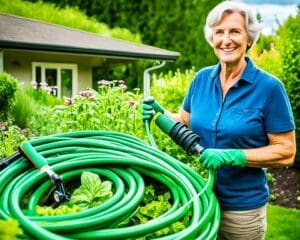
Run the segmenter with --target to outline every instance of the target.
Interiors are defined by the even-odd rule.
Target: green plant
[[[278,44],[281,54],[282,58],[283,78],[284,83],[290,99],[296,123],[297,128],[296,129],[297,151],[295,166],[300,167],[300,140],[299,142],[300,130],[299,126],[300,118],[300,97],[299,93],[300,89],[300,14],[298,13],[295,17],[290,16],[284,24],[280,27],[278,32],[279,38]]]
[[[18,126],[14,125],[13,124],[12,126],[10,122],[6,122],[4,123],[0,123],[0,130],[1,128],[0,136],[0,143],[1,141],[0,150],[0,159],[4,158],[9,156],[16,151],[21,142],[25,141],[26,139],[25,135],[21,132],[21,130]]]
[[[158,187],[153,185],[148,185],[145,189],[144,197],[142,202],[136,214],[131,221],[130,225],[141,224],[145,223],[162,215],[169,210],[172,206],[170,203],[171,197],[170,192],[165,189],[163,190]],[[152,234],[146,237],[146,239],[156,238],[159,237],[170,234],[175,233],[184,229],[185,229],[188,224],[189,220],[189,216],[187,216],[181,221],[179,221]]]
[[[282,62],[281,55],[278,49],[276,48],[275,47],[273,43],[271,43],[269,47],[269,50],[265,49],[260,52],[259,53],[259,48],[256,46],[253,47],[249,53],[249,55],[258,66],[264,70],[272,74],[278,78],[282,80],[283,79],[283,75]]]
[[[18,126],[22,129],[27,128],[29,124],[29,122],[32,116],[38,111],[38,107],[39,107],[33,98],[27,94],[28,93],[21,89],[19,89],[16,93],[15,101],[11,111],[11,116],[13,124],[17,125]]]
[[[9,218],[11,219],[3,220],[0,219],[0,239],[3,240],[13,240],[18,238],[16,237],[20,234],[22,234],[22,230],[19,226],[18,220],[17,222],[16,220]]]
[[[269,199],[272,203],[272,201],[276,201],[280,195],[277,193],[270,193]]]
[[[275,184],[276,182],[276,180],[273,174],[271,173],[267,173],[267,180],[269,184]]]
[[[14,77],[7,73],[6,72],[2,72],[1,74],[0,72],[0,104],[1,108],[0,115],[0,123],[1,121],[5,121],[8,119],[9,113],[13,106],[14,99],[18,86],[18,82]]]
[[[23,90],[25,95],[29,96],[32,99],[39,105],[44,106],[53,106],[64,103],[63,102],[63,100],[52,95],[47,91],[45,89],[41,88],[36,89],[32,87],[27,87],[27,88]]]
[[[134,92],[126,91],[126,86],[124,80],[116,81],[111,81],[104,80],[99,82],[99,91],[97,91],[90,89],[83,91],[73,98],[65,98],[65,105],[58,105],[51,107],[43,106],[40,111],[36,113],[30,124],[31,133],[36,136],[47,135],[55,133],[75,131],[78,130],[107,130],[123,132],[142,137],[144,136],[144,132],[140,115],[140,105],[141,97],[139,93],[139,89],[135,89]]]
[[[76,205],[82,208],[89,208],[97,206],[101,204],[105,201],[112,197],[113,193],[112,192],[112,182],[110,181],[104,181],[102,182],[99,176],[99,175],[89,172],[84,171],[81,176],[81,184],[79,188],[75,189],[71,197],[70,202],[71,205]]]
[[[43,216],[53,216],[57,215],[68,214],[77,212],[100,205],[107,200],[113,196],[112,187],[112,181],[101,181],[99,175],[88,171],[83,171],[81,175],[81,180],[80,178],[81,185],[73,191],[71,196],[70,201],[64,203],[55,208],[46,205],[42,206],[38,205],[36,210],[38,215]]]
[[[196,73],[194,68],[185,70],[184,72],[178,70],[174,72],[172,70],[165,74],[164,73],[156,74],[152,74],[152,81],[151,92],[152,96],[160,102],[164,106],[169,110],[174,112],[178,111],[182,103],[184,97],[192,80]]]

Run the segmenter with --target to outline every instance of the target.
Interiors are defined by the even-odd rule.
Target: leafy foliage
[[[108,181],[104,181],[102,182],[99,176],[99,175],[89,172],[84,171],[81,176],[81,184],[79,188],[75,189],[72,195],[70,200],[70,204],[79,206],[82,208],[89,208],[97,206],[101,204],[107,200],[112,197],[113,194],[111,188],[112,190],[112,182]]]
[[[300,88],[300,30],[299,25],[300,27],[300,14],[296,15],[298,16],[293,17],[289,17],[287,21],[280,27],[279,32],[280,40],[279,44],[281,55],[282,55],[283,81],[285,83],[287,91],[288,91],[294,113],[300,118],[300,94],[299,96]]]
[[[139,117],[139,102],[141,101],[141,97],[139,94],[139,89],[135,89],[135,92],[126,91],[126,86],[123,81],[109,81],[104,80],[99,82],[99,91],[95,91],[91,89],[85,91],[81,91],[75,98],[65,98],[65,105],[58,105],[51,107],[44,107],[38,112],[35,115],[31,122],[30,127],[33,135],[41,136],[55,133],[89,129],[90,130],[98,129],[105,130],[118,131],[140,136],[143,135],[143,128],[142,123]]]
[[[38,215],[43,216],[50,216],[68,214],[74,213],[90,208],[100,205],[107,200],[111,198],[113,194],[112,191],[112,182],[108,181],[104,181],[102,182],[98,174],[86,171],[83,171],[81,175],[81,185],[76,189],[72,193],[70,201],[62,203],[56,208],[49,206],[37,206],[36,210]]]
[[[60,9],[53,4],[48,3],[44,3],[41,1],[34,1],[35,3],[19,0],[12,1],[0,0],[0,12],[12,14],[45,21],[57,24],[87,31],[95,33],[104,36],[113,37],[126,40],[133,42],[141,42],[139,34],[135,34],[131,33],[128,29],[117,27],[109,28],[107,24],[98,22],[95,18],[91,18],[87,17],[84,13],[76,8],[71,8],[67,6],[63,9]]]
[[[11,111],[11,116],[13,123],[23,129],[27,127],[30,119],[38,109],[38,106],[35,100],[28,95],[24,90],[20,89],[16,93],[15,101]]]
[[[0,73],[0,104],[1,108],[0,115],[0,122],[2,121],[6,121],[8,118],[9,113],[11,110],[13,106],[13,102],[15,97],[15,94],[18,88],[18,82],[14,77],[9,74],[5,72],[1,72],[3,73]]]
[[[1,220],[0,218],[0,227],[1,225],[0,232],[0,239],[3,240],[10,240],[17,239],[17,236],[20,234],[22,234],[22,230],[19,226],[19,222],[13,219]]]
[[[297,150],[296,161],[295,165],[300,167],[300,104],[300,94],[299,96],[300,88],[300,15],[299,13],[294,17],[290,16],[286,22],[281,26],[278,33],[279,35],[279,47],[282,58],[283,80],[290,99],[297,127],[296,132]]]
[[[166,191],[163,193],[159,194],[153,185],[148,185],[145,190],[145,196],[138,211],[134,217],[131,221],[132,221],[131,225],[134,224],[142,224],[152,220],[153,219],[157,218],[165,213],[172,207],[170,203],[171,199],[170,191]],[[146,239],[149,239],[163,236],[178,232],[184,229],[188,226],[189,220],[189,216],[187,216],[181,221],[175,222],[169,226],[162,229],[146,237]]]
[[[261,52],[259,54],[259,48],[255,46],[250,52],[249,54],[250,56],[257,65],[264,70],[272,74],[278,78],[283,80],[283,76],[282,61],[280,52],[275,47],[273,43],[270,43],[269,50],[265,49]]]
[[[1,141],[0,150],[0,159],[7,157],[14,153],[20,144],[22,142],[26,140],[24,133],[22,133],[20,128],[18,126],[14,125],[13,125],[9,122],[3,122],[5,123],[0,123],[0,143]]]

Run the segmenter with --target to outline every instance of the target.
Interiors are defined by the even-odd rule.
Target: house
[[[119,63],[146,59],[153,60],[174,61],[179,56],[178,52],[170,51],[142,44],[138,44],[97,35],[92,33],[52,24],[7,14],[0,14],[0,72],[4,71],[9,73],[17,79],[25,84],[30,84],[33,82],[40,84],[45,84],[51,87],[53,94],[59,97],[66,96],[72,96],[82,90],[92,86],[92,68],[101,66],[105,62]]]

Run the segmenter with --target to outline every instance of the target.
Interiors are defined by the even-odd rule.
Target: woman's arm
[[[165,110],[164,114],[176,121],[186,124],[188,127],[189,125],[190,117],[190,113],[186,111],[182,108],[181,108],[178,113],[173,113],[167,110]]]
[[[247,161],[247,166],[254,167],[276,167],[289,166],[293,165],[296,152],[296,148],[295,131],[289,131],[289,132],[273,134],[267,134],[270,142],[268,146],[252,149],[243,149],[246,155]]]

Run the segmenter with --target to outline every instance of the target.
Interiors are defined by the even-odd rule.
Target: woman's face
[[[228,64],[237,64],[242,58],[243,60],[248,45],[251,43],[248,37],[245,27],[245,22],[244,18],[239,12],[234,12],[224,15],[219,24],[213,28],[213,44],[214,52],[221,62]]]

